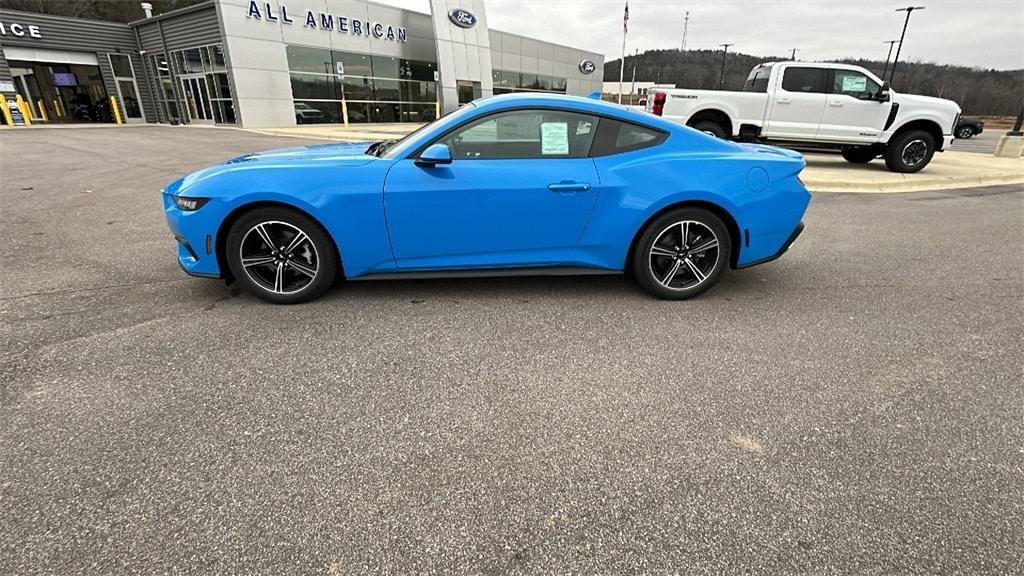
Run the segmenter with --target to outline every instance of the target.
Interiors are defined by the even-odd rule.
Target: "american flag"
[[[628,33],[628,25],[629,15],[628,0],[625,5],[625,8],[623,20],[623,27],[624,33]]]

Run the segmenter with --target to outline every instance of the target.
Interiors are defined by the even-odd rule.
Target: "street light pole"
[[[882,76],[881,77],[884,82],[884,78],[885,79],[892,53],[893,45],[899,41],[896,40],[892,40],[888,41],[884,41],[883,44],[889,44],[889,47]]]
[[[792,48],[791,57],[791,61],[796,61],[796,56],[795,58],[796,52],[800,51],[796,48]]]
[[[892,69],[890,73],[890,85],[893,82],[897,65],[905,35],[911,14],[915,10],[922,10],[926,8],[922,6],[908,6],[908,7],[897,9],[897,12],[902,11],[906,11],[906,18],[899,42],[899,47],[897,48],[897,52],[892,65]]]
[[[719,89],[722,89],[724,86],[724,74],[726,59],[727,52],[729,47],[735,45],[730,43],[726,43],[720,45],[723,49],[723,55],[721,64]]]

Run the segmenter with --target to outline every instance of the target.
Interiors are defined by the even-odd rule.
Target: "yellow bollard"
[[[37,101],[37,106],[40,114],[41,119],[45,122],[49,121],[43,101],[41,99]]]
[[[110,96],[110,101],[116,124],[123,124],[121,115],[117,100],[114,96]]]
[[[30,126],[32,125],[30,109],[28,105],[22,98],[19,93],[16,97],[16,101],[18,106],[22,113],[23,118],[26,126]]]
[[[64,115],[59,102],[58,100],[54,99],[52,102],[55,113],[58,118],[63,118]]]
[[[435,120],[440,117],[440,104],[439,100],[435,102]]]
[[[10,112],[8,102],[6,96],[0,95],[0,101],[2,101],[2,111],[4,119],[6,124],[13,127],[14,125],[14,121],[12,116]]]
[[[343,123],[346,128],[349,126],[349,119],[346,100],[342,99],[342,103]]]

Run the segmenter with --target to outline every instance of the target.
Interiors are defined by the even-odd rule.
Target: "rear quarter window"
[[[597,132],[591,151],[591,156],[603,156],[634,151],[659,145],[667,138],[668,134],[660,130],[640,125],[607,118],[601,118],[598,125]]]

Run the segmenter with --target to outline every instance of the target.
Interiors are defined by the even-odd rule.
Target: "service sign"
[[[477,17],[468,11],[460,8],[455,8],[450,11],[448,15],[450,21],[459,27],[467,29],[473,27],[477,22]]]
[[[578,66],[580,71],[584,74],[592,74],[596,69],[596,64],[592,60],[584,59],[579,62]]]
[[[0,36],[17,37],[21,37],[42,38],[42,34],[38,26],[34,25],[26,25],[15,22],[4,22],[0,21]]]

